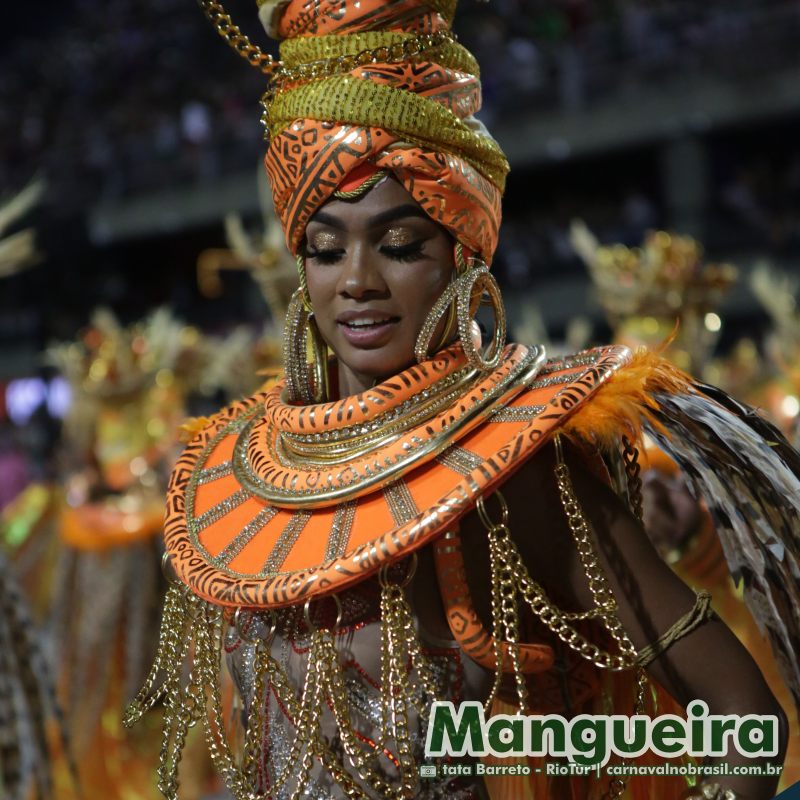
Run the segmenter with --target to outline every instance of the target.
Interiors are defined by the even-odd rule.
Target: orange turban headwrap
[[[275,208],[284,228],[288,248],[295,254],[301,245],[309,219],[332,195],[375,170],[390,170],[425,211],[471,251],[490,263],[497,243],[501,214],[501,198],[509,165],[499,147],[473,115],[481,108],[481,92],[476,61],[448,32],[457,0],[359,0],[270,0],[260,3],[260,16],[270,34],[281,40],[282,68],[274,94],[265,101],[270,141],[265,164],[271,183]]]

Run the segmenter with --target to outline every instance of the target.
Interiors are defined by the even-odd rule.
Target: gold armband
[[[646,667],[661,655],[677,641],[695,630],[702,624],[714,613],[711,607],[711,594],[705,591],[697,593],[696,601],[692,609],[675,622],[657,641],[641,650],[637,657],[637,664],[642,667]]]

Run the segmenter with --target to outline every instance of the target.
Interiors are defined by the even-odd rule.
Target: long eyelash
[[[409,262],[417,259],[422,255],[424,248],[424,241],[420,241],[397,247],[389,246],[384,246],[380,248],[381,253],[395,260],[403,262]]]
[[[402,262],[409,262],[418,259],[422,254],[424,250],[424,242],[420,241],[397,247],[389,246],[384,246],[380,248],[380,252],[385,255],[394,260]],[[344,255],[345,250],[318,250],[306,249],[305,254],[306,258],[315,260],[322,264],[333,264],[338,262]]]
[[[306,249],[305,254],[306,258],[313,259],[322,264],[332,264],[338,262],[342,257],[345,251],[341,250],[314,250]]]

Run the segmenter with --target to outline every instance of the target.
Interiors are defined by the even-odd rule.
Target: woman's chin
[[[340,366],[369,386],[382,381],[404,370],[414,363],[413,352],[404,350],[400,353],[393,347],[383,347],[369,350],[347,347],[342,349],[337,355]]]

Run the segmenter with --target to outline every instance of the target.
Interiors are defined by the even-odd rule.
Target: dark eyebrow
[[[405,204],[387,210],[371,217],[367,221],[367,227],[374,228],[402,218],[413,217],[430,218],[418,204]],[[345,230],[346,226],[339,218],[324,211],[318,211],[308,222],[314,222],[341,230]]]
[[[430,218],[418,204],[405,204],[380,213],[368,219],[368,227],[377,227],[396,220],[411,217],[420,217],[426,219]]]

